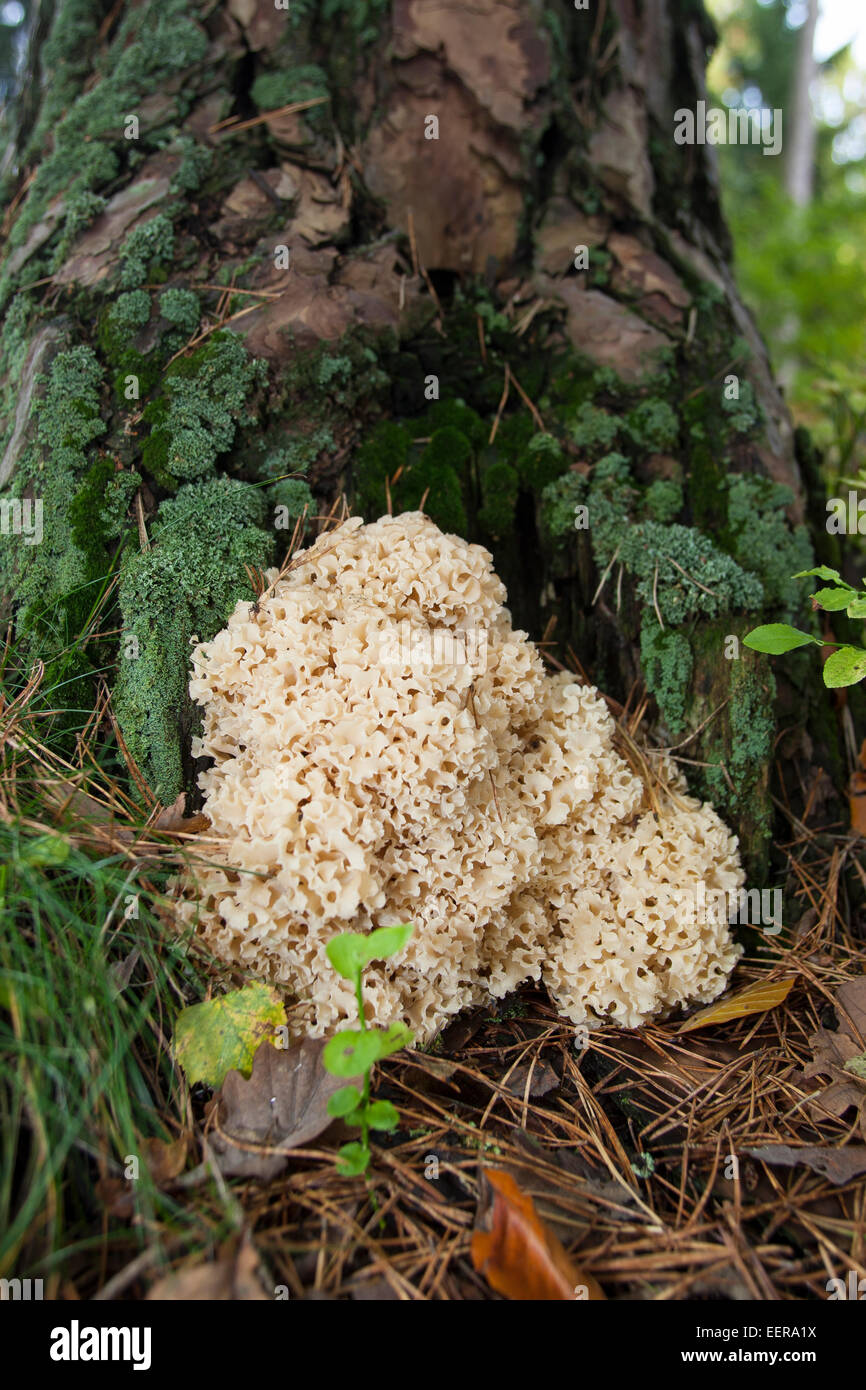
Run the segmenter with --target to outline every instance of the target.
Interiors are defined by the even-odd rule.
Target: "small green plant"
[[[413,1034],[405,1024],[397,1022],[384,1029],[368,1026],[365,1017],[362,980],[363,968],[372,960],[389,958],[404,948],[414,931],[411,923],[379,928],[368,934],[348,932],[333,938],[326,947],[328,958],[339,974],[354,985],[358,1008],[359,1028],[342,1030],[327,1042],[323,1052],[323,1065],[332,1074],[341,1078],[363,1078],[360,1091],[355,1084],[346,1085],[332,1095],[328,1102],[328,1113],[362,1129],[360,1139],[343,1145],[339,1151],[338,1171],[344,1176],[356,1176],[365,1172],[371,1160],[369,1130],[390,1131],[397,1127],[400,1115],[390,1101],[370,1099],[370,1081],[374,1064],[413,1042]]]
[[[781,654],[809,644],[838,646],[825,662],[823,669],[824,682],[827,687],[834,688],[855,684],[866,677],[866,647],[831,643],[784,623],[777,623],[757,627],[744,637],[744,644],[751,649],[769,654]],[[826,582],[829,587],[819,588],[811,597],[815,608],[830,612],[845,610],[850,618],[866,618],[866,593],[847,584],[835,569],[823,565],[800,573],[793,578],[816,577]]]

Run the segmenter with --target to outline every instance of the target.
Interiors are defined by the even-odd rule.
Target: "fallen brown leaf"
[[[778,981],[758,981],[702,1010],[684,1023],[678,1031],[682,1034],[701,1028],[726,1022],[760,1012],[766,1012],[784,1002],[790,992],[796,977],[792,976]]]
[[[534,1066],[530,1064],[521,1064],[515,1067],[503,1084],[504,1088],[519,1098],[524,1099],[526,1092],[527,1080],[531,1077],[529,1081],[529,1097],[539,1098],[560,1087],[560,1079],[552,1067],[546,1062],[537,1062]]]
[[[473,1265],[495,1290],[514,1300],[603,1300],[605,1296],[595,1280],[577,1269],[556,1236],[538,1215],[531,1197],[521,1190],[511,1174],[491,1169],[482,1169],[482,1189],[471,1247]]]
[[[158,1280],[146,1295],[147,1301],[268,1301],[270,1297],[262,1285],[259,1267],[259,1257],[248,1236],[244,1235],[236,1249],[230,1247],[223,1251],[217,1260],[192,1266]]]
[[[850,1145],[838,1148],[815,1146],[792,1147],[784,1144],[772,1144],[744,1150],[749,1155],[766,1163],[784,1166],[804,1165],[825,1177],[836,1186],[843,1185],[866,1171],[866,1145]]]
[[[70,795],[65,788],[45,787],[46,798],[60,813],[70,813],[80,825],[73,825],[73,837],[83,844],[97,842],[128,844],[147,836],[148,831],[139,829],[126,822],[122,810],[115,814],[114,809],[84,792],[76,791]],[[148,829],[166,834],[195,834],[209,828],[211,823],[208,817],[201,814],[189,817],[184,816],[185,796],[181,793],[171,806],[161,809]]]
[[[326,1072],[321,1059],[325,1040],[307,1039],[289,1050],[279,1050],[264,1042],[256,1051],[249,1080],[234,1070],[228,1072],[216,1100],[218,1127],[210,1141],[223,1175],[254,1177],[268,1181],[287,1167],[286,1152],[309,1143],[334,1122],[327,1110],[328,1099],[345,1081]],[[255,1146],[262,1146],[267,1152],[255,1152]]]
[[[809,1102],[809,1111],[816,1119],[829,1114],[840,1117],[852,1107],[858,1111],[861,1136],[866,1140],[866,1079],[848,1065],[860,1058],[866,1049],[866,976],[859,976],[845,982],[836,990],[834,1002],[839,1018],[839,1030],[820,1029],[809,1038],[815,1059],[804,1068],[803,1077],[829,1076],[832,1082]]]
[[[852,831],[861,836],[866,836],[866,740],[863,740],[857,762],[857,766],[850,777],[848,793],[849,797],[850,823]]]
[[[167,1142],[158,1138],[146,1138],[141,1144],[141,1157],[153,1181],[158,1185],[163,1185],[178,1177],[185,1167],[188,1151],[189,1137],[185,1132],[175,1141]]]
[[[138,1156],[142,1167],[146,1169],[154,1183],[160,1187],[169,1187],[184,1170],[188,1152],[189,1136],[183,1133],[177,1140],[168,1142],[156,1137],[148,1137],[139,1141]],[[120,1219],[128,1219],[135,1210],[135,1181],[129,1178],[106,1177],[96,1183],[96,1192],[109,1214]]]

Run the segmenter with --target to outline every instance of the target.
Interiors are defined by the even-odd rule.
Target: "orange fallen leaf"
[[[686,1021],[678,1031],[682,1034],[703,1027],[726,1022],[756,1013],[768,1011],[782,1003],[788,996],[796,977],[792,976],[776,981],[758,981],[730,996],[714,1003]]]
[[[472,1237],[471,1253],[474,1266],[495,1290],[513,1300],[604,1300],[605,1296],[597,1282],[576,1267],[554,1233],[539,1217],[531,1197],[521,1189],[510,1174],[498,1170],[482,1169],[483,1184],[476,1227]]]
[[[857,766],[850,778],[848,790],[851,828],[856,834],[866,837],[866,739],[861,746],[857,762]]]

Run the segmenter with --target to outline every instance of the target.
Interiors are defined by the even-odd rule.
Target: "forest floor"
[[[49,1297],[478,1299],[539,1296],[626,1299],[826,1299],[831,1290],[866,1276],[866,1079],[860,1059],[866,1045],[866,941],[848,906],[846,882],[865,882],[860,841],[834,826],[811,827],[783,808],[792,838],[777,848],[799,888],[802,915],[771,942],[757,935],[732,978],[731,996],[760,982],[779,992],[741,1000],[741,1017],[676,1019],[633,1031],[607,1027],[577,1038],[539,989],[525,988],[495,1007],[459,1017],[429,1049],[399,1053],[379,1066],[374,1092],[399,1107],[400,1129],[377,1138],[367,1178],[339,1176],[331,1130],[289,1155],[271,1180],[225,1179],[210,1148],[216,1118],[209,1089],[188,1086],[170,1050],[174,1020],[182,1007],[242,980],[167,929],[168,882],[197,826],[155,808],[147,824],[100,751],[118,737],[107,702],[94,712],[72,758],[50,751],[31,689],[2,707],[3,762],[0,783],[3,906],[21,925],[3,944],[2,1003],[13,1021],[2,1088],[1,1274],[47,1278]],[[131,1185],[124,1164],[144,1151],[150,1170]],[[137,918],[118,911],[133,884],[143,903]]]

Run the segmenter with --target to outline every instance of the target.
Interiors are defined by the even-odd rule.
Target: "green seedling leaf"
[[[866,618],[866,595],[857,595],[847,607],[847,613],[850,618]]]
[[[375,959],[386,959],[396,954],[406,946],[413,933],[414,926],[410,923],[376,929],[367,936],[367,961]]]
[[[381,1057],[381,1035],[377,1029],[342,1031],[329,1040],[323,1052],[323,1062],[326,1069],[334,1075],[343,1077],[363,1076]]]
[[[825,685],[829,688],[836,688],[853,685],[866,677],[866,652],[863,648],[851,646],[842,646],[830,656],[824,664],[823,672]]]
[[[839,611],[847,609],[852,600],[853,590],[848,588],[824,588],[818,590],[811,596],[821,609],[828,611]]]
[[[359,976],[365,962],[364,947],[367,938],[362,933],[341,933],[329,941],[326,947],[326,953],[331,964],[342,977],[355,982]]]
[[[391,1131],[398,1127],[399,1121],[399,1114],[396,1108],[390,1101],[380,1100],[371,1103],[367,1110],[367,1119],[370,1127],[375,1130],[384,1131]]]
[[[413,924],[402,924],[377,929],[370,933],[343,933],[333,938],[326,947],[326,953],[331,963],[340,975],[354,982],[365,965],[375,959],[386,959],[404,948],[413,932]]]
[[[183,1068],[190,1084],[200,1081],[213,1087],[221,1086],[228,1072],[234,1069],[249,1077],[256,1052],[261,1043],[272,1038],[276,1028],[287,1024],[285,1009],[275,990],[262,984],[253,984],[220,997],[182,1010],[175,1023],[174,1040],[174,1057]]]
[[[342,1146],[338,1151],[337,1172],[344,1176],[357,1176],[363,1173],[368,1167],[371,1156],[369,1150],[358,1141],[353,1141]]]
[[[348,1085],[333,1093],[328,1101],[327,1108],[329,1115],[335,1118],[344,1118],[357,1108],[361,1100],[361,1094],[355,1086]]]
[[[414,1035],[407,1025],[402,1022],[395,1022],[388,1027],[388,1029],[377,1033],[380,1044],[379,1058],[385,1058],[411,1044]]]
[[[836,582],[843,585],[845,582],[841,577],[838,571],[827,566],[822,565],[815,568],[800,572],[794,575],[793,578],[816,577],[828,582]]]
[[[743,638],[744,645],[751,649],[769,654],[780,654],[811,643],[821,644],[819,640],[806,633],[787,624],[778,623],[760,626],[754,629]]]

